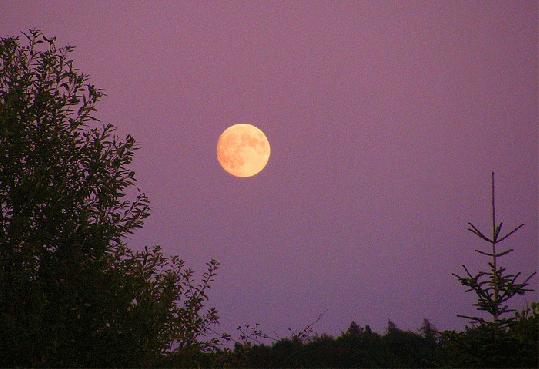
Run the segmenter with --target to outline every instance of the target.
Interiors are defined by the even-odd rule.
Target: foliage
[[[537,273],[533,273],[520,283],[516,282],[521,273],[514,274],[505,274],[506,269],[498,265],[498,258],[510,253],[514,249],[508,249],[500,252],[497,248],[498,244],[503,241],[525,225],[521,224],[503,236],[501,234],[502,223],[496,224],[495,192],[494,173],[492,173],[492,237],[488,237],[480,231],[470,222],[468,230],[491,245],[490,252],[474,250],[480,254],[492,258],[488,263],[489,271],[479,271],[474,277],[463,264],[467,277],[462,277],[454,273],[462,285],[468,287],[467,291],[473,291],[477,296],[477,310],[486,312],[492,316],[492,321],[487,321],[480,317],[473,317],[462,315],[457,316],[470,319],[473,327],[468,327],[462,332],[447,331],[442,333],[440,338],[441,354],[440,359],[445,365],[459,367],[527,367],[537,366],[537,343],[538,323],[535,311],[535,304],[529,309],[509,317],[501,316],[516,310],[508,308],[507,301],[516,295],[522,295],[531,290],[527,288],[529,280]]]
[[[141,226],[150,212],[147,197],[134,188],[135,175],[129,168],[137,146],[131,135],[123,141],[116,138],[112,124],[99,126],[94,114],[96,104],[105,94],[87,81],[89,77],[76,70],[68,56],[73,47],[56,48],[56,40],[32,29],[26,36],[26,45],[13,37],[0,39],[0,367],[7,367],[130,367],[150,366],[173,367],[411,367],[535,367],[538,361],[539,304],[535,304],[509,318],[500,317],[512,311],[504,304],[512,297],[530,290],[525,287],[534,273],[521,283],[515,282],[520,274],[508,275],[497,264],[497,259],[513,250],[497,251],[495,246],[519,229],[521,225],[504,236],[500,235],[502,223],[496,226],[493,177],[493,237],[488,238],[470,223],[470,231],[492,245],[492,252],[476,251],[492,258],[489,272],[480,272],[475,276],[457,277],[460,282],[478,295],[478,309],[493,315],[493,325],[480,318],[466,317],[479,324],[460,332],[439,332],[426,318],[418,333],[401,330],[389,319],[386,334],[381,335],[352,321],[347,331],[337,337],[313,334],[312,327],[321,317],[301,331],[291,331],[291,337],[275,339],[270,347],[258,339],[269,338],[257,326],[239,326],[240,338],[232,350],[219,348],[219,339],[208,339],[211,326],[218,322],[217,311],[205,307],[210,287],[219,265],[215,260],[210,261],[199,283],[195,283],[195,275],[177,256],[165,257],[158,246],[135,252],[124,243],[125,237]],[[220,338],[230,340],[230,334]]]
[[[523,223],[505,235],[501,236],[502,223],[496,226],[495,207],[495,196],[494,171],[492,174],[492,238],[487,237],[481,232],[471,223],[469,223],[469,230],[483,240],[491,244],[491,252],[486,252],[479,250],[474,250],[480,254],[491,257],[491,261],[487,263],[490,269],[488,272],[480,271],[473,277],[464,264],[463,267],[467,273],[467,277],[462,277],[456,274],[452,274],[457,277],[461,284],[468,287],[468,291],[473,291],[477,294],[478,301],[475,305],[478,310],[488,312],[493,318],[492,324],[500,326],[506,326],[512,322],[513,318],[503,318],[500,316],[514,310],[509,308],[506,302],[516,295],[521,295],[532,290],[527,288],[528,282],[537,272],[533,273],[521,283],[515,282],[521,273],[514,274],[504,274],[506,269],[498,266],[497,262],[499,257],[509,254],[514,249],[508,249],[501,252],[497,251],[496,246],[524,226]],[[488,323],[483,318],[460,315],[460,316],[482,324]]]
[[[312,336],[307,340],[303,340],[296,335],[278,340],[271,345],[259,344],[248,346],[237,344],[233,353],[226,353],[217,366],[234,367],[434,367],[433,361],[435,356],[435,348],[427,344],[428,339],[422,335],[416,333],[401,331],[393,323],[391,330],[383,336],[373,332],[367,325],[364,329],[353,322],[350,329],[336,338],[325,334]]]
[[[471,327],[467,327],[463,332],[447,331],[441,333],[439,350],[436,359],[445,366],[452,367],[491,368],[529,368],[536,367],[539,362],[539,304],[533,302],[531,306],[520,312],[516,312],[508,329],[491,324],[481,324]]]
[[[176,257],[165,258],[158,247],[134,253],[123,242],[126,236],[142,225],[149,212],[149,204],[145,195],[134,191],[135,175],[129,168],[136,147],[135,140],[129,135],[124,142],[116,137],[112,124],[99,126],[94,114],[96,104],[105,94],[87,81],[89,77],[76,70],[68,57],[73,47],[57,47],[55,39],[45,37],[40,31],[30,30],[22,44],[17,36],[0,39],[0,366],[133,366],[148,365],[168,350],[186,350],[190,347],[204,348],[198,339],[217,318],[215,310],[203,312],[208,290],[218,265],[215,261],[210,262],[200,284],[194,284],[192,271],[184,268],[183,262]],[[125,194],[134,192],[134,199],[128,200]]]
[[[114,341],[114,337],[125,337],[116,351],[123,355],[127,352],[132,353],[140,353],[130,365],[134,366],[164,363],[165,357],[173,353],[192,365],[193,355],[212,349],[217,344],[216,340],[205,341],[204,337],[210,326],[219,322],[215,308],[205,309],[204,305],[208,298],[207,293],[219,264],[213,260],[207,263],[207,270],[203,275],[200,284],[195,284],[193,270],[184,268],[184,262],[175,255],[168,259],[163,256],[158,245],[152,248],[137,252],[125,249],[115,259],[114,269],[120,272],[122,283],[128,283],[125,289],[127,296],[120,315],[116,317],[110,316],[109,325],[101,338],[103,342]],[[100,352],[112,351],[109,345]]]
[[[350,335],[361,335],[363,332],[363,328],[358,325],[355,321],[352,321],[346,333]]]
[[[518,348],[518,352],[513,352],[513,354],[518,360],[516,363],[515,367],[530,367],[539,366],[539,302],[532,302],[531,305],[520,312],[515,312],[515,319],[508,330],[508,337],[515,340]]]
[[[429,320],[425,318],[422,325],[419,330],[429,343],[436,344],[439,338],[439,332],[436,328]]]
[[[531,307],[515,315],[514,323],[509,330],[503,330],[500,326],[485,325],[469,328],[462,332],[448,331],[439,332],[426,318],[417,333],[400,329],[389,319],[386,333],[381,335],[372,331],[369,326],[361,327],[354,322],[350,323],[351,328],[336,338],[325,334],[312,336],[309,340],[302,340],[295,336],[279,339],[271,345],[260,344],[250,345],[237,344],[233,351],[221,351],[206,355],[205,367],[338,367],[347,368],[414,367],[421,368],[444,367],[512,367],[517,368],[535,367],[537,363],[539,304],[532,303]],[[492,340],[492,335],[496,335],[496,341]]]
[[[270,345],[249,341],[236,343],[233,350],[226,349],[203,353],[196,351],[188,362],[185,356],[169,356],[167,361],[162,361],[163,367],[179,367],[200,365],[202,367],[302,367],[340,367],[347,368],[414,367],[421,368],[444,367],[509,367],[520,368],[535,367],[537,362],[539,317],[539,305],[533,302],[531,307],[515,315],[514,323],[509,330],[503,330],[500,326],[485,325],[469,328],[462,332],[448,331],[440,332],[425,318],[418,333],[400,330],[393,322],[389,321],[387,332],[383,335],[373,332],[368,326],[360,327],[356,324],[349,325],[357,328],[350,329],[335,338],[326,334],[310,336],[308,340],[303,340],[294,335],[276,340]],[[491,339],[494,334],[497,340]]]

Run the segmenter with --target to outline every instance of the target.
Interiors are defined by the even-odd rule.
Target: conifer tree
[[[493,319],[492,322],[488,322],[484,319],[480,317],[461,315],[457,316],[467,318],[474,322],[482,324],[491,324],[496,327],[504,327],[510,324],[514,319],[502,317],[502,315],[515,310],[509,308],[506,302],[516,295],[522,295],[533,289],[527,288],[528,282],[537,272],[533,273],[525,279],[522,283],[518,283],[517,280],[521,273],[513,274],[505,274],[506,269],[499,265],[499,258],[512,252],[512,248],[502,251],[497,248],[499,243],[503,241],[525,225],[521,224],[503,236],[501,235],[502,221],[496,226],[495,195],[495,191],[494,172],[492,172],[492,237],[490,238],[480,231],[470,222],[468,230],[491,245],[490,250],[486,252],[481,250],[474,250],[480,254],[489,257],[491,261],[488,262],[489,271],[479,271],[474,277],[469,271],[464,264],[463,267],[466,272],[467,276],[463,277],[453,273],[457,277],[461,284],[468,287],[467,291],[474,291],[477,296],[478,300],[476,304],[477,310],[484,311],[491,315]]]

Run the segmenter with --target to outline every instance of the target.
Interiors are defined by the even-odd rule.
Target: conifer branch
[[[494,242],[488,238],[475,227],[472,223],[468,223],[471,228],[469,228],[467,229],[481,238],[488,242]]]
[[[497,257],[499,257],[509,253],[510,252],[515,251],[512,249],[513,248],[509,249],[500,253],[494,255]]]
[[[520,225],[504,236],[499,240],[496,242],[501,242],[517,231],[519,229],[524,226],[524,224],[520,224]]]
[[[494,256],[492,255],[494,254],[485,252],[475,249],[475,251],[481,254],[488,256]]]

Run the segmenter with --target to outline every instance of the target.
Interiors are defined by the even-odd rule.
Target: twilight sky
[[[153,214],[128,242],[135,249],[160,243],[167,254],[177,254],[200,273],[212,257],[222,265],[210,294],[210,304],[219,310],[222,324],[217,330],[232,333],[237,325],[260,323],[263,331],[286,336],[288,327],[299,331],[327,310],[313,328],[316,333],[340,334],[353,320],[383,334],[389,317],[401,329],[416,330],[427,317],[438,329],[462,329],[466,322],[456,314],[474,315],[474,297],[450,273],[462,273],[461,263],[474,272],[486,269],[486,258],[474,252],[475,247],[487,251],[488,245],[466,230],[468,221],[487,233],[490,229],[490,172],[496,171],[497,217],[508,231],[523,222],[525,227],[501,244],[503,248],[513,247],[516,251],[500,259],[509,272],[522,271],[526,276],[538,268],[538,4],[534,1],[252,1],[221,2],[179,1],[140,2],[130,1],[2,1],[0,7],[0,37],[12,36],[36,27],[57,38],[60,45],[75,45],[74,64],[109,95],[97,106],[99,119],[115,125],[121,138],[130,132],[140,144],[133,167],[138,177],[138,187],[150,197]],[[216,157],[216,143],[223,130],[235,123],[251,123],[264,131],[272,147],[271,157],[265,169],[252,178],[235,178],[221,168]],[[539,297],[536,292],[515,300],[518,309]]]

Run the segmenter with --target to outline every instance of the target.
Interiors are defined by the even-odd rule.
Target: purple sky
[[[527,225],[501,245],[516,250],[500,261],[511,272],[532,273],[538,266],[538,6],[536,1],[355,1],[345,2],[263,1],[211,2],[187,1],[131,2],[127,1],[3,1],[0,13],[0,36],[17,35],[35,26],[62,44],[76,45],[75,64],[109,95],[97,106],[99,119],[116,126],[121,137],[130,132],[140,144],[133,167],[138,175],[138,185],[150,198],[153,214],[129,241],[133,249],[160,243],[167,254],[177,254],[200,273],[212,257],[222,263],[209,299],[222,315],[220,331],[232,333],[237,325],[259,323],[265,332],[286,335],[287,329],[300,330],[328,310],[313,328],[318,333],[340,334],[353,320],[383,334],[389,317],[399,328],[416,330],[426,317],[440,329],[462,329],[466,322],[456,314],[474,314],[474,298],[450,273],[461,273],[464,263],[474,272],[485,269],[487,260],[473,251],[489,247],[466,229],[469,221],[486,232],[490,229],[490,172],[496,171],[497,213],[507,231],[523,222]],[[221,168],[216,157],[216,142],[224,129],[235,123],[252,123],[264,131],[273,149],[266,169],[252,178],[234,178]],[[539,300],[538,292],[526,296],[526,301]],[[525,299],[518,299],[515,307],[524,307]]]

